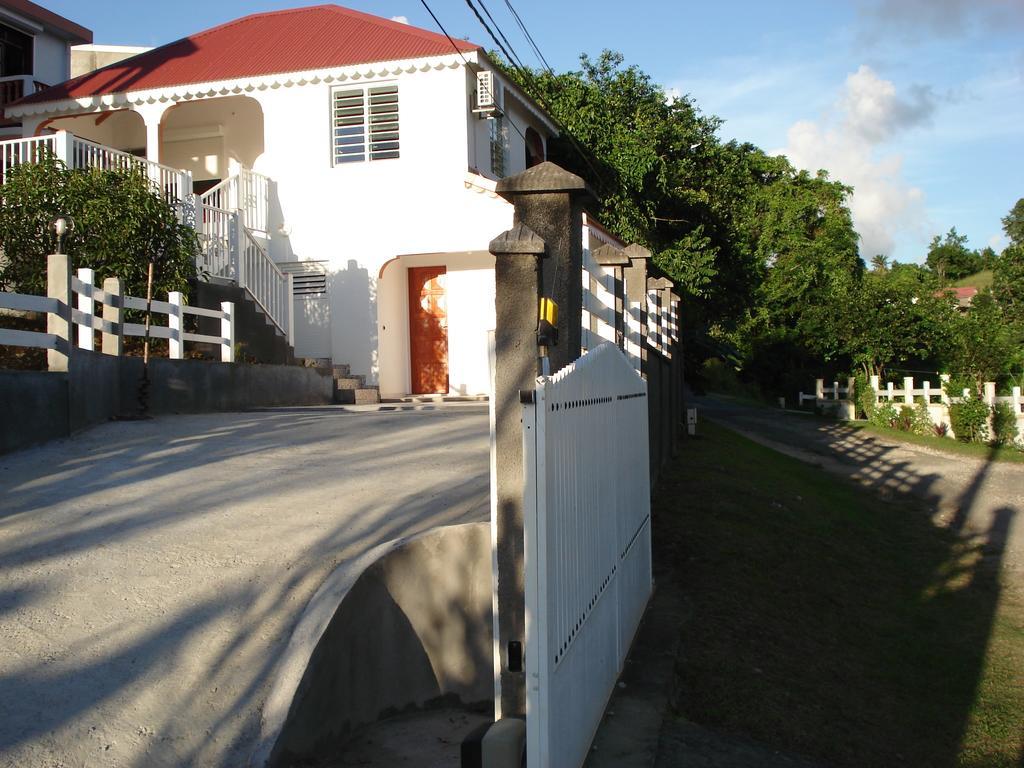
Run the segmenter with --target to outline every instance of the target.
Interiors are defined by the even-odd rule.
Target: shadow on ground
[[[704,426],[701,437],[686,442],[677,463],[666,473],[655,497],[655,557],[662,584],[671,583],[685,594],[689,610],[676,671],[676,711],[681,719],[665,725],[661,765],[673,765],[672,746],[691,742],[686,764],[695,767],[805,764],[785,754],[764,762],[779,749],[835,766],[1019,766],[1021,755],[1022,672],[1006,661],[1020,656],[1023,614],[1016,585],[1004,593],[1002,561],[1018,507],[1002,504],[985,517],[985,529],[968,528],[992,465],[986,461],[952,500],[938,473],[921,472],[880,441],[857,439],[836,425],[824,428],[824,441],[797,447],[827,462],[829,450],[842,451],[843,474],[876,491],[869,494],[842,479],[754,444],[718,427]],[[693,741],[693,722],[738,737],[703,755]],[[750,758],[729,751],[752,740],[771,747]],[[933,512],[952,509],[945,529],[932,523]],[[776,430],[769,441],[786,443],[786,435]]]

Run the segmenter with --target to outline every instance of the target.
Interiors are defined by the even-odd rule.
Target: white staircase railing
[[[225,179],[199,196],[199,202],[216,208],[240,211],[243,225],[256,232],[267,233],[269,201],[269,177],[242,167],[239,172]]]
[[[201,263],[197,265],[205,276],[224,280],[237,281],[238,277],[237,262],[238,236],[237,215],[235,211],[209,205],[200,201],[196,203],[195,226],[202,250]]]
[[[294,346],[294,330],[292,292],[292,275],[283,273],[254,236],[249,228],[243,226],[239,228],[241,235],[237,275],[238,285],[245,288],[271,321],[284,333],[290,345]]]
[[[205,267],[211,276],[233,280],[247,291],[268,317],[289,340],[290,345],[294,343],[291,275],[284,274],[271,259],[255,233],[268,233],[269,197],[269,178],[263,175],[244,168],[197,197],[196,226],[203,247]]]

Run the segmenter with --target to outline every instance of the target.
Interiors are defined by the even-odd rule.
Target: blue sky
[[[785,153],[798,167],[823,168],[856,189],[851,202],[865,260],[880,252],[902,261],[922,261],[931,237],[955,226],[973,247],[1004,246],[1000,220],[1024,193],[1024,0],[783,0],[779,2],[612,2],[603,0],[582,4],[511,0],[549,63],[558,71],[576,67],[581,51],[595,55],[605,48],[617,50],[672,92],[691,95],[703,111],[724,119],[721,135]],[[249,13],[291,7],[304,3],[243,0],[126,3],[109,0],[42,0],[45,6],[94,30],[96,43],[158,45]],[[462,0],[426,0],[453,37],[466,37],[489,48],[494,46]],[[349,7],[433,29],[437,28],[418,0],[351,0]],[[484,2],[525,63],[538,64],[502,0]]]

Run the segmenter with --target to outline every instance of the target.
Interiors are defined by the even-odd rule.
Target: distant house
[[[962,287],[952,287],[943,289],[936,294],[940,296],[951,296],[956,299],[958,308],[965,311],[971,307],[974,298],[979,292],[978,287],[968,286]]]
[[[21,123],[26,138],[62,131],[190,174],[198,206],[197,223],[211,249],[231,249],[234,267],[210,266],[213,275],[237,280],[251,254],[269,259],[293,279],[294,343],[296,355],[342,362],[379,385],[384,397],[429,392],[472,394],[488,391],[486,333],[494,324],[494,261],[486,249],[491,238],[512,225],[512,206],[494,194],[495,180],[541,162],[556,125],[532,100],[498,71],[480,46],[331,4],[248,16],[183,38],[27,96],[6,111]],[[223,208],[245,208],[249,211],[237,236],[216,235],[214,227]],[[82,157],[101,152],[83,145]]]
[[[71,77],[70,58],[71,45],[92,43],[91,31],[27,0],[1,0],[0,5],[0,108],[56,83],[60,83]],[[19,119],[0,119],[0,139],[21,136],[22,128]]]

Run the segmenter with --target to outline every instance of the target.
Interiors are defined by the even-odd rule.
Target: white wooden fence
[[[121,279],[107,278],[101,288],[95,285],[93,269],[80,268],[74,276],[67,274],[67,255],[50,256],[49,296],[40,296],[0,291],[0,308],[45,313],[48,318],[46,332],[28,331],[0,328],[0,344],[53,350],[58,356],[50,359],[50,369],[65,370],[73,347],[96,352],[95,331],[101,331],[101,352],[120,356],[124,336],[144,337],[147,333],[144,324],[125,322],[124,310],[149,310],[154,314],[167,316],[167,326],[150,324],[149,337],[168,340],[168,354],[171,359],[183,359],[186,341],[219,345],[222,362],[234,362],[234,304],[224,301],[218,311],[185,305],[181,292],[169,292],[167,301],[152,301],[123,294]],[[187,315],[220,320],[220,336],[188,333],[184,327]]]
[[[583,764],[652,589],[647,386],[618,347],[604,343],[554,375],[538,379],[534,402],[523,406],[525,482],[524,492],[527,708],[527,751],[530,768],[573,768]]]

